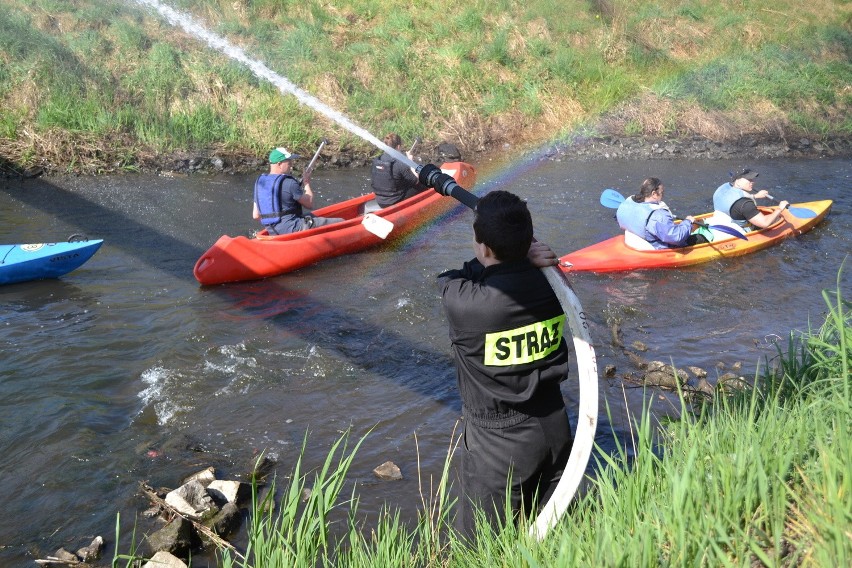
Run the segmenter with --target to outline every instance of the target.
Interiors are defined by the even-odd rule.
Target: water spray
[[[303,90],[284,77],[273,71],[261,62],[251,58],[240,48],[232,44],[226,39],[208,30],[194,19],[191,15],[180,12],[156,0],[133,0],[142,5],[155,9],[172,25],[183,29],[188,33],[206,42],[210,47],[247,66],[258,78],[266,80],[278,87],[281,92],[292,94],[301,102],[368,142],[387,153],[397,160],[413,168],[417,168],[418,164],[399,151],[385,144],[373,135],[324,103],[309,93]]]
[[[578,411],[579,419],[573,445],[561,478],[551,497],[542,509],[530,528],[530,534],[541,541],[565,512],[585,474],[585,469],[591,455],[597,423],[598,401],[598,379],[595,353],[585,314],[564,273],[554,265],[542,270],[565,312],[573,340],[578,366],[580,398]],[[397,150],[388,146],[371,134],[260,62],[247,56],[244,51],[200,25],[189,15],[181,13],[157,0],[133,0],[138,3],[155,9],[170,23],[203,40],[211,47],[246,66],[259,78],[270,81],[284,93],[292,94],[301,102],[410,167],[418,176],[419,182],[443,195],[453,197],[474,211],[479,198],[460,186],[455,179],[433,164],[419,165]]]

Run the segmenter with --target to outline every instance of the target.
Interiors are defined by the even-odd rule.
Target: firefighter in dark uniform
[[[381,156],[373,160],[371,187],[376,196],[376,201],[380,208],[388,207],[428,189],[419,183],[417,175],[407,165],[396,160],[385,151]],[[384,139],[385,144],[394,149],[402,152],[402,141],[398,134],[390,133]],[[405,152],[409,159],[413,159],[411,152]]]
[[[569,351],[564,337],[566,320],[560,303],[539,267],[557,265],[556,254],[543,243],[533,243],[533,224],[525,202],[510,192],[493,191],[479,200],[473,225],[476,257],[460,269],[447,271],[438,277],[449,328],[463,410],[464,428],[462,453],[460,509],[457,524],[465,535],[474,535],[476,506],[482,508],[491,523],[503,518],[507,486],[513,515],[530,515],[549,498],[558,483],[571,450],[573,439],[560,387],[568,372]]]

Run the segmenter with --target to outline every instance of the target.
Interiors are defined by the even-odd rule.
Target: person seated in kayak
[[[286,148],[279,147],[272,150],[269,155],[270,172],[259,176],[255,182],[254,193],[253,218],[260,221],[271,235],[287,234],[342,221],[342,218],[332,218],[318,217],[304,213],[303,208],[312,208],[314,195],[310,183],[310,173],[306,172],[301,182],[292,175],[292,162],[301,156],[289,152]]]
[[[371,185],[376,197],[377,204],[382,208],[388,207],[424,191],[429,188],[420,184],[417,176],[410,167],[394,158],[385,151],[381,156],[373,160]],[[395,133],[389,133],[383,140],[386,145],[402,153],[402,141],[399,135]],[[409,159],[413,159],[411,151],[404,152]]]
[[[768,215],[759,211],[755,200],[769,196],[767,190],[763,190],[753,193],[754,184],[759,174],[746,168],[731,176],[731,181],[718,187],[713,196],[714,213],[707,223],[731,226],[737,228],[745,233],[753,227],[765,228],[775,223],[787,205],[788,201],[781,201],[776,211]]]
[[[649,244],[654,249],[679,248],[709,242],[704,236],[697,233],[692,235],[694,217],[688,215],[681,223],[675,223],[671,212],[663,201],[664,186],[658,178],[650,177],[643,181],[639,193],[626,199],[618,207],[616,217],[620,226],[625,232],[625,243],[634,248],[647,249]]]

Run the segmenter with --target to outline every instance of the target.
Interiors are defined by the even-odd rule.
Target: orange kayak
[[[287,273],[329,258],[361,251],[381,244],[385,241],[362,224],[367,204],[375,199],[375,195],[371,193],[312,211],[315,216],[345,218],[342,222],[284,235],[270,235],[264,230],[259,232],[255,238],[222,236],[196,262],[193,272],[200,284],[207,285],[260,279]],[[372,215],[393,223],[388,239],[400,237],[407,234],[455,206],[459,203],[430,189],[389,207],[372,211]],[[442,171],[454,177],[459,185],[467,189],[472,188],[476,180],[476,171],[471,165],[463,162],[453,162],[442,165]]]
[[[767,228],[746,233],[746,240],[734,237],[718,238],[712,242],[683,248],[652,250],[638,250],[628,247],[622,234],[566,255],[560,258],[562,270],[567,273],[584,271],[601,272],[625,271],[643,269],[676,268],[698,264],[725,257],[733,257],[751,253],[774,245],[787,237],[796,236],[808,231],[823,220],[832,206],[832,200],[817,201],[794,204],[790,206],[811,211],[816,215],[809,218],[796,217],[787,210],[775,224]],[[758,207],[764,213],[771,213],[775,207]],[[699,219],[710,217],[710,213],[695,217]]]

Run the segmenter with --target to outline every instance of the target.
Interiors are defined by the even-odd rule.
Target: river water
[[[0,181],[2,242],[58,242],[77,232],[106,242],[87,264],[61,279],[0,287],[0,468],[7,521],[0,523],[0,565],[24,565],[63,546],[75,550],[100,534],[106,538],[111,556],[116,513],[121,513],[123,548],[126,552],[136,513],[147,507],[138,493],[138,481],[174,488],[185,475],[212,464],[224,478],[244,474],[258,450],[277,458],[279,479],[289,473],[307,432],[306,465],[317,467],[334,441],[349,428],[356,439],[371,431],[354,462],[350,478],[361,498],[360,511],[369,518],[386,503],[402,510],[404,519],[416,517],[418,453],[423,474],[438,476],[460,412],[445,323],[434,283],[435,275],[472,257],[470,212],[460,207],[410,237],[361,254],[333,259],[288,275],[261,281],[201,288],[191,275],[194,262],[221,234],[246,234],[255,228],[250,218],[253,176],[128,176]],[[707,368],[711,378],[740,361],[746,377],[775,352],[773,341],[822,322],[826,311],[821,290],[836,288],[838,270],[851,248],[852,165],[846,159],[751,162],[761,174],[757,186],[792,202],[835,199],[831,215],[813,231],[753,255],[672,271],[572,275],[571,281],[591,321],[599,367],[616,365],[620,373],[633,370],[623,352],[612,344],[608,318],[620,318],[625,346],[640,340],[650,348],[642,357]],[[575,163],[532,159],[516,164],[479,164],[479,190],[510,189],[529,199],[538,238],[564,254],[618,233],[612,212],[598,204],[602,188],[613,188],[629,196],[649,174],[663,179],[668,203],[679,216],[709,211],[712,192],[740,163],[685,161]],[[598,440],[604,452],[629,433],[629,416],[649,400],[656,415],[677,414],[670,393],[644,392],[633,383],[601,378],[602,408]],[[317,201],[322,204],[368,191],[368,170],[316,171]],[[399,465],[405,478],[399,482],[378,482],[371,470],[388,459]],[[563,386],[568,409],[576,407],[576,375]],[[852,298],[849,276],[840,283],[846,298]],[[141,533],[151,529],[140,519]]]

